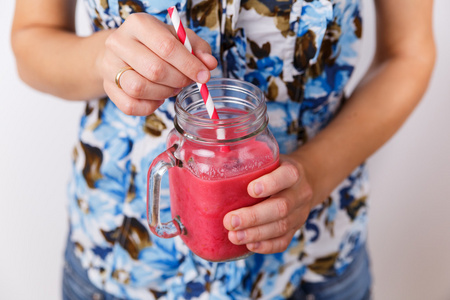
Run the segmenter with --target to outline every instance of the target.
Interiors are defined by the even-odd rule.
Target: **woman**
[[[419,102],[427,86],[434,63],[435,53],[432,29],[432,1],[408,0],[375,0],[377,27],[377,48],[372,67],[352,94],[345,96],[344,89],[356,63],[362,30],[361,4],[359,0],[343,0],[275,1],[271,0],[189,1],[85,0],[95,32],[87,37],[77,37],[74,24],[75,1],[49,0],[17,0],[12,35],[12,43],[20,76],[30,86],[65,99],[87,101],[86,110],[81,119],[79,141],[74,150],[74,163],[69,202],[70,226],[63,283],[64,299],[148,299],[159,298],[172,299],[201,297],[222,298],[301,299],[311,294],[318,299],[369,299],[371,280],[367,253],[365,248],[367,229],[367,173],[363,162],[394,134]],[[244,260],[220,264],[207,262],[193,255],[179,239],[160,239],[149,233],[145,220],[146,170],[150,162],[163,149],[165,138],[172,127],[174,96],[184,87],[194,81],[206,84],[211,76],[236,78],[252,82],[263,90],[268,100],[269,126],[276,138],[283,154],[279,169],[248,184],[248,192],[252,197],[270,197],[259,204],[228,213],[223,220],[231,242],[244,245],[256,254]],[[167,15],[167,8],[177,4],[195,54],[190,54],[178,40]],[[162,218],[169,219],[170,209],[167,197]]]

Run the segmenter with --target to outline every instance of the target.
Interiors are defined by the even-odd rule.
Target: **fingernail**
[[[205,56],[209,56],[213,58],[214,58],[214,57],[211,53],[205,52],[200,52],[200,55],[204,56],[207,55]]]
[[[201,54],[199,55],[206,55],[204,54],[208,55],[212,56],[213,55],[209,52],[204,50],[198,49],[200,50],[195,51],[195,55]]]
[[[240,218],[239,216],[233,215],[231,219],[231,224],[233,228],[235,228],[239,227],[241,223]]]
[[[243,231],[237,231],[236,233],[236,237],[240,243],[242,241],[245,239],[245,232]]]
[[[262,184],[258,182],[259,183],[255,183],[254,187],[254,191],[255,195],[260,195],[263,191],[263,186]]]
[[[260,242],[255,242],[257,243],[252,243],[251,245],[251,249],[254,250],[258,249],[260,246]]]
[[[174,90],[172,96],[178,95],[182,89],[183,88],[178,88]]]
[[[197,81],[201,83],[206,83],[209,77],[209,75],[207,71],[200,71],[197,76]]]

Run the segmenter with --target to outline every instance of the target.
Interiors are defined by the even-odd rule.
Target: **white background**
[[[450,299],[450,117],[450,48],[448,30],[450,26],[450,0],[435,0],[435,32],[439,54],[432,82],[421,104],[398,133],[369,160],[372,184],[369,238],[369,244],[374,271],[374,295],[376,300]],[[83,108],[82,104],[60,100],[33,90],[22,83],[18,78],[9,42],[10,29],[15,1],[3,0],[0,12],[0,231],[0,299],[30,299],[39,300],[59,299],[63,249],[67,227],[66,202],[66,186],[70,170],[71,150],[76,138],[79,118]],[[369,3],[365,8],[369,14],[365,20],[364,54],[357,72],[357,77],[365,70],[373,53],[374,43],[372,36],[374,29],[372,12],[374,7]],[[81,26],[79,32],[86,35],[88,26]],[[85,21],[85,16],[81,13],[79,20]]]

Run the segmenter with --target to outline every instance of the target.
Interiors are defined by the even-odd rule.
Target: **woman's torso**
[[[153,114],[147,117],[125,116],[108,98],[89,102],[81,121],[79,141],[74,150],[74,166],[70,190],[69,214],[72,240],[77,246],[76,253],[95,285],[119,297],[138,299],[165,297],[169,299],[207,296],[222,298],[272,298],[289,296],[302,279],[315,282],[341,273],[352,260],[355,252],[365,241],[367,180],[364,166],[357,168],[332,194],[327,201],[313,209],[305,225],[297,232],[288,249],[282,253],[270,255],[255,255],[245,260],[227,263],[210,263],[192,255],[180,239],[160,239],[149,233],[146,221],[146,173],[151,160],[165,149],[165,138],[173,127],[174,99],[170,99]],[[361,32],[360,0],[271,1],[267,0],[190,1],[84,0],[95,30],[118,27],[131,13],[144,11],[168,23],[167,7],[177,5],[184,23],[210,44],[220,66],[211,75],[218,77],[232,77],[252,82],[264,91],[268,100],[269,126],[279,144],[282,154],[294,151],[328,124],[343,104],[345,87],[356,63]],[[168,182],[164,180],[161,219],[170,220],[170,204],[168,192]]]

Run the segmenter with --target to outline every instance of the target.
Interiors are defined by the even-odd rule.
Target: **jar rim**
[[[249,82],[231,78],[211,78],[207,84],[208,89],[210,92],[219,89],[226,89],[236,91],[250,96],[258,102],[256,106],[253,109],[252,113],[257,114],[257,115],[266,113],[265,96],[263,92],[255,85]],[[246,115],[239,116],[225,119],[211,119],[191,114],[182,106],[183,100],[194,95],[198,95],[202,100],[200,92],[196,83],[194,83],[184,88],[177,96],[175,104],[175,112],[179,115],[189,115],[190,121],[200,124],[216,124],[219,126],[226,126],[240,121],[245,119]]]
[[[206,107],[197,84],[192,84],[184,88],[176,98],[175,107],[175,115],[174,124],[177,131],[184,136],[190,139],[205,142],[233,142],[246,139],[260,133],[267,127],[268,121],[266,101],[264,94],[259,88],[251,83],[240,80],[228,78],[212,78],[207,84],[210,93],[220,117],[221,113],[228,113],[227,108],[237,108],[237,112],[241,111],[246,113],[231,115],[227,115],[227,117],[222,119],[211,119],[207,113]],[[198,135],[195,130],[190,130],[195,127],[199,127],[217,132],[218,133],[215,139],[207,138]],[[225,131],[230,132],[234,132],[233,137],[218,134]]]

